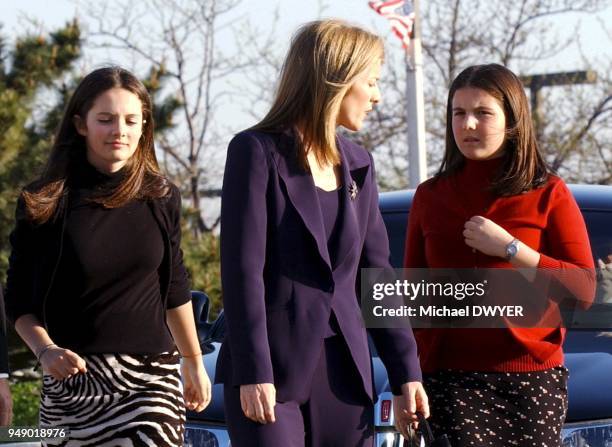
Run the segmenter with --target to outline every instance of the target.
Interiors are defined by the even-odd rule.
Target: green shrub
[[[39,380],[29,380],[27,381],[19,381],[11,384],[11,391],[13,399],[13,413],[14,415],[12,425],[17,426],[38,426],[39,413],[40,391],[42,382]]]
[[[206,293],[210,299],[210,311],[209,320],[213,320],[218,314],[222,307],[221,283],[220,274],[220,238],[211,232],[201,234],[196,237],[190,229],[185,225],[182,232],[182,245],[185,266],[191,278],[191,286],[193,290],[198,290]]]

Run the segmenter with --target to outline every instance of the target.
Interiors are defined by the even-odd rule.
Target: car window
[[[598,285],[594,304],[588,311],[576,312],[572,325],[575,330],[569,332],[565,345],[565,351],[570,352],[599,351],[612,352],[612,329],[597,331],[577,330],[581,327],[591,328],[596,327],[612,327],[612,272],[608,270],[599,270],[598,275]],[[596,267],[598,260],[606,260],[607,256],[612,256],[612,212],[589,210],[583,210],[583,214],[587,228],[594,260]]]
[[[595,261],[598,259],[605,259],[605,257],[612,254],[612,212],[596,211],[587,210],[583,212],[589,235],[591,246]]]
[[[403,260],[408,213],[404,212],[383,212],[382,216],[386,226],[389,237],[390,251],[390,263],[395,268],[403,268]]]

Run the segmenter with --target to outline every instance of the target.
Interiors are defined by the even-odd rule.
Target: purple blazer
[[[361,376],[366,393],[375,401],[368,343],[356,290],[356,281],[360,267],[390,267],[388,237],[378,206],[378,194],[372,157],[366,150],[342,136],[338,136],[345,206],[335,268],[331,266],[323,220],[312,175],[301,169],[292,153],[295,141],[291,133],[269,133],[247,130],[233,137],[228,149],[222,193],[221,220],[221,268],[224,308],[227,327],[216,370],[216,382],[234,386],[258,383],[275,383],[278,401],[305,400],[328,326],[332,305],[342,333]],[[381,358],[387,369],[393,393],[400,394],[401,383],[422,380],[412,329],[369,329]],[[349,193],[350,185],[357,185],[356,195]]]

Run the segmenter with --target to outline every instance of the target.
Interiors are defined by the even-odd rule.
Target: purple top
[[[324,226],[328,243],[328,247],[330,251],[330,256],[334,257],[333,249],[334,239],[337,244],[338,234],[341,224],[341,216],[340,209],[342,198],[342,191],[341,187],[337,189],[329,191],[326,191],[318,187],[316,187],[317,194],[322,213]],[[336,264],[333,260],[331,264]]]
[[[336,266],[339,240],[339,236],[342,226],[342,218],[341,207],[343,203],[342,185],[336,190],[326,191],[318,187],[316,189],[323,220],[332,268]],[[326,338],[336,335],[341,332],[333,309],[329,321],[329,327],[325,334]]]

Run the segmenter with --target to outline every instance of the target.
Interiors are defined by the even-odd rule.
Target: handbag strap
[[[433,434],[430,424],[428,422],[421,413],[417,413],[417,416],[419,424],[418,431],[421,435],[421,439],[425,442],[425,446],[432,447],[452,447],[448,438],[445,434],[436,439]],[[414,441],[417,441],[416,437],[411,437],[411,439],[404,439],[404,447],[413,446]]]
[[[430,426],[428,422],[425,418],[422,413],[418,412],[417,415],[419,423],[419,429],[422,435],[425,439],[425,442],[429,445],[434,442],[434,438],[433,433]]]

